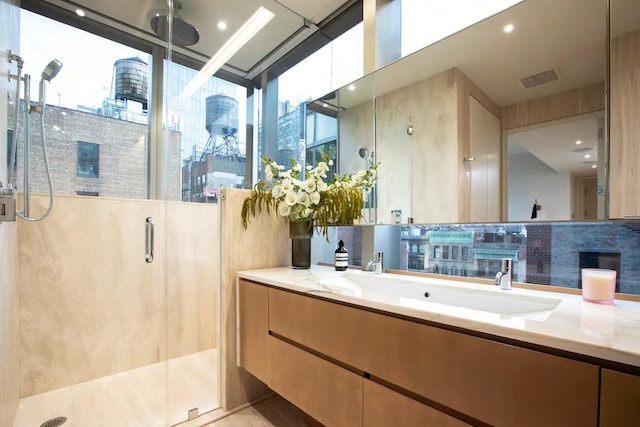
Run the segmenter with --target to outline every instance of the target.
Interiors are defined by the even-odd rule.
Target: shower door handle
[[[145,239],[145,262],[149,263],[153,262],[154,254],[154,222],[152,217],[147,217],[145,223],[146,234]]]

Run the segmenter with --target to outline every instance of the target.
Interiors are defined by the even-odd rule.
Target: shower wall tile
[[[223,409],[231,409],[266,394],[268,390],[265,385],[237,366],[236,329],[236,277],[238,271],[290,265],[290,242],[287,222],[272,215],[263,214],[253,219],[246,230],[242,227],[241,216],[242,201],[251,193],[247,190],[225,189],[225,198],[221,206],[222,231],[221,236],[222,241],[221,245],[222,257],[221,265],[222,275],[221,283],[222,301],[223,343],[225,347],[221,355],[223,361],[222,376],[223,391],[222,402]]]
[[[214,204],[187,203],[169,202],[167,206],[167,236],[166,257],[168,304],[168,354],[170,359],[217,347],[218,325],[218,292],[220,281],[220,243],[219,206]]]
[[[411,171],[420,171],[411,175],[421,177],[411,183],[411,216],[418,222],[449,222],[458,220],[458,118],[457,89],[454,78],[455,70],[449,70],[400,89],[383,96],[382,104],[387,108],[401,107],[402,112],[412,117],[413,133],[411,140]],[[380,180],[384,173],[393,173],[382,163],[380,167]],[[399,137],[382,143],[387,145],[401,142]],[[393,206],[389,205],[384,214],[390,213]],[[381,148],[377,149],[389,150],[393,147]],[[406,223],[406,216],[403,211],[403,218]],[[380,184],[381,191],[384,184]]]
[[[39,223],[20,223],[19,263],[20,285],[20,393],[23,397],[124,371],[214,347],[216,339],[218,248],[218,210],[216,206],[141,200],[129,200],[57,195],[52,216]],[[153,263],[145,263],[145,218],[153,216],[155,224],[155,258]],[[37,212],[48,204],[48,197],[40,195],[31,200]]]
[[[38,223],[19,223],[20,240],[19,244],[21,375],[20,393],[23,397],[158,362],[164,356],[161,347],[164,324],[161,310],[164,299],[163,272],[157,261],[149,264],[144,261],[145,217],[152,216],[158,225],[164,223],[164,212],[160,203],[134,200],[121,200],[57,195],[51,216]],[[49,201],[47,196],[32,197],[33,210],[40,213]],[[156,232],[156,248],[165,247],[165,235]]]
[[[17,281],[18,263],[17,247],[18,243],[18,227],[15,223],[0,223],[0,426],[12,426],[19,398],[18,355],[18,285]],[[0,0],[0,49],[3,53],[0,58],[0,125],[0,180],[5,186],[7,181],[7,138],[3,137],[7,134],[8,124],[7,120],[8,92],[15,89],[15,82],[10,83],[6,73],[9,68],[6,52],[10,50],[18,52],[19,44],[19,13],[18,2],[13,0]],[[15,93],[10,96],[15,98]]]
[[[18,265],[17,242],[17,223],[0,223],[0,426],[11,426],[18,401],[18,330],[19,326],[18,319],[18,292],[17,277]]]

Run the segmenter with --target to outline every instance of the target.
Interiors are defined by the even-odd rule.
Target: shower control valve
[[[12,188],[3,188],[2,182],[0,182],[0,222],[14,222],[16,219],[16,203],[13,190]]]

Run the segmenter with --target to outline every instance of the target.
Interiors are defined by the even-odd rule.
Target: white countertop
[[[379,275],[358,270],[348,270],[348,274],[356,274],[373,278],[398,279],[404,283],[411,282],[418,284],[430,283],[451,285],[465,288],[472,292],[479,289],[497,293],[506,292],[511,295],[534,296],[561,300],[555,309],[524,315],[512,315],[498,314],[440,304],[411,303],[407,304],[381,298],[366,299],[344,294],[331,292],[317,282],[329,278],[335,278],[341,274],[331,267],[313,266],[308,270],[298,270],[288,267],[243,271],[239,272],[239,277],[271,285],[279,288],[307,293],[329,300],[340,301],[387,312],[531,343],[630,365],[640,368],[640,303],[618,300],[612,305],[595,304],[583,301],[581,295],[575,295],[515,288],[509,291],[502,291],[497,287],[456,281],[387,274]]]

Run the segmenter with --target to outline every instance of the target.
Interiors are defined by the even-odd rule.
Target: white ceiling
[[[503,106],[598,82],[604,80],[605,66],[605,2],[601,0],[527,0],[383,68],[357,82],[358,89],[354,91],[340,89],[340,105],[346,108],[371,99],[372,95],[381,95],[456,66],[466,74],[498,105]],[[519,79],[556,67],[561,77],[559,81],[525,90]],[[501,30],[506,23],[512,23],[516,29],[510,34],[506,34]],[[640,0],[622,0],[620,1],[640,3]]]
[[[204,61],[213,56],[234,32],[261,6],[271,11],[275,16],[257,35],[229,60],[225,68],[232,73],[248,78],[252,78],[292,48],[316,31],[318,23],[349,0],[240,0],[182,0],[182,8],[177,14],[180,18],[194,26],[200,34],[199,42],[188,48],[175,48],[175,50]],[[66,0],[46,0],[73,11],[78,5],[88,11],[86,16],[148,40],[159,41],[149,26],[149,21],[153,14],[167,9],[167,0],[145,0],[133,2],[128,0],[76,0],[72,3]],[[217,22],[223,19],[227,24],[227,29],[222,31],[217,28]]]
[[[596,170],[591,166],[598,161],[598,121],[603,118],[604,113],[598,113],[568,121],[508,134],[508,151],[510,157],[528,151],[558,173],[570,173],[576,176],[585,176],[596,175]],[[583,142],[580,144],[575,144],[578,140]],[[584,157],[589,154],[589,158]]]

